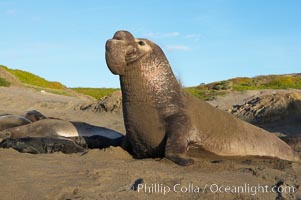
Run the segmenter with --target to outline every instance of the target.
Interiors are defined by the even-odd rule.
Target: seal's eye
[[[6,137],[10,137],[11,133],[9,132],[4,132],[4,136]]]
[[[144,46],[146,44],[142,41],[140,41],[137,43],[141,46]]]

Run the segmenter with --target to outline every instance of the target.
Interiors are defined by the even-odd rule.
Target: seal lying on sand
[[[122,98],[124,121],[126,129],[126,136],[124,147],[133,154],[136,158],[157,157],[162,157],[164,156],[180,165],[189,165],[193,163],[192,159],[186,157],[185,153],[189,147],[198,147],[218,155],[225,156],[265,156],[278,158],[286,160],[299,161],[300,159],[292,149],[284,142],[272,134],[268,132],[242,121],[224,112],[217,109],[189,94],[182,89],[172,71],[168,61],[159,46],[146,39],[134,38],[131,33],[124,31],[118,31],[106,44],[106,61],[111,73],[120,75],[120,83],[122,91]]]
[[[97,135],[105,137],[112,139],[117,139],[123,137],[120,133],[106,128],[94,126],[86,123],[80,122],[71,122],[62,120],[54,119],[43,119],[30,124],[25,125],[17,127],[6,129],[0,133],[0,138],[13,138],[36,137],[50,137],[54,136],[73,137],[88,137]]]
[[[0,115],[0,131],[2,131],[6,129],[21,126],[40,120],[48,118],[38,111],[34,110],[30,110],[32,111],[27,111],[24,116],[15,115],[11,114],[6,114]]]
[[[32,121],[27,118],[26,118],[22,116],[7,114],[9,115],[4,115],[0,116],[0,131],[10,128],[19,126],[28,124],[32,122]]]
[[[6,129],[0,132],[0,139],[5,140],[0,145],[0,147],[7,148],[13,148],[21,152],[36,153],[46,153],[59,151],[66,152],[74,152],[78,151],[81,152],[81,148],[105,148],[109,146],[120,146],[124,135],[110,129],[95,126],[81,122],[72,122],[55,119],[43,119],[29,124],[12,128]]]
[[[73,153],[84,152],[85,148],[81,146],[72,140],[72,139],[60,137],[28,137],[24,138],[17,138],[19,139],[9,138],[5,139],[4,141],[0,143],[0,147],[3,148],[12,148],[20,152],[25,153],[39,154],[40,153],[51,153],[58,152],[69,153]]]

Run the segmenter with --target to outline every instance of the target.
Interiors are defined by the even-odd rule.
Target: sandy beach
[[[245,157],[239,158],[220,157],[203,152],[193,151],[188,152],[196,161],[193,166],[181,167],[166,159],[147,159],[139,160],[135,159],[120,147],[111,147],[104,149],[93,149],[84,153],[66,154],[61,153],[45,154],[34,154],[20,153],[12,149],[0,149],[0,193],[1,199],[58,199],[62,200],[75,199],[209,199],[301,199],[300,185],[301,179],[301,165],[287,161],[264,158],[249,158]],[[6,88],[0,87],[0,113],[23,114],[29,110],[38,110],[47,116],[56,117],[66,120],[86,122],[98,126],[109,128],[125,134],[121,112],[114,113],[86,111],[78,109],[80,105],[94,103],[90,98],[83,96],[72,97],[57,95],[20,87],[14,87]]]

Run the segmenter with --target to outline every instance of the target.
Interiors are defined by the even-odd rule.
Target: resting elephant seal
[[[134,38],[132,34],[126,31],[117,31],[111,40],[106,41],[106,62],[111,72],[120,76],[120,82],[122,93],[122,98],[124,121],[126,129],[126,139],[124,145],[136,158],[157,157],[165,157],[180,165],[189,165],[193,163],[193,159],[187,158],[185,154],[189,147],[198,147],[218,155],[225,156],[265,156],[294,161],[300,161],[298,155],[285,143],[272,134],[254,126],[235,118],[231,115],[217,109],[185,92],[177,81],[165,56],[161,48],[149,40],[145,39]]]
[[[30,153],[34,154],[43,153],[51,153],[58,152],[69,153],[73,153],[84,152],[86,149],[75,142],[71,139],[62,137],[27,137],[23,138],[17,138],[19,139],[9,138],[5,139],[4,141],[0,143],[0,147],[3,148],[12,148],[20,152],[25,153]]]
[[[71,122],[62,120],[54,119],[44,119],[25,125],[16,127],[3,130],[0,134],[0,138],[14,138],[37,137],[54,137],[58,136],[69,137],[81,137],[102,136],[111,139],[117,139],[123,137],[120,133],[106,128],[94,126],[86,123],[80,122]]]
[[[4,115],[0,116],[0,131],[10,128],[19,126],[31,123],[32,121],[26,118],[21,116],[8,114],[9,115]]]

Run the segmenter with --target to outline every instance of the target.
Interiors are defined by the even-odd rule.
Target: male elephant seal
[[[231,115],[217,109],[185,92],[178,83],[164,54],[160,47],[146,39],[134,38],[131,33],[124,31],[117,31],[111,40],[106,41],[106,61],[111,73],[120,75],[120,83],[122,91],[122,97],[124,121],[126,129],[126,137],[124,145],[136,158],[155,157],[160,157],[164,156],[169,159],[180,165],[189,165],[193,163],[192,159],[186,157],[185,154],[189,147],[198,147],[221,156],[265,156],[278,158],[286,160],[299,161],[300,159],[292,149],[285,143],[272,134],[268,132],[235,118]]]

